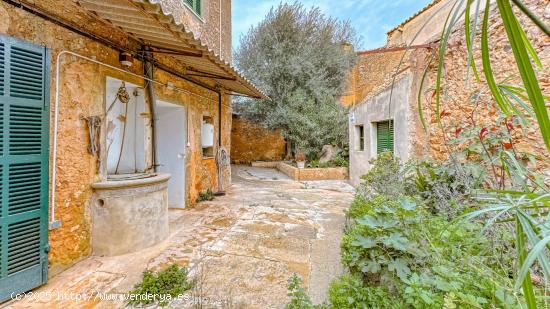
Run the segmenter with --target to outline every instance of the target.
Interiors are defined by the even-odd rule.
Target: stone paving
[[[302,277],[305,286],[314,302],[321,303],[326,299],[326,291],[331,280],[342,272],[339,256],[339,245],[345,218],[344,211],[349,205],[353,197],[353,189],[347,183],[340,181],[297,182],[289,180],[286,175],[271,169],[242,166],[234,166],[233,171],[233,184],[224,197],[218,197],[214,201],[201,203],[189,210],[174,210],[170,212],[170,239],[156,246],[136,253],[114,257],[89,257],[52,279],[47,285],[34,291],[37,300],[30,297],[3,306],[10,308],[117,308],[125,306],[125,302],[101,299],[102,293],[110,295],[127,293],[135,283],[140,281],[143,270],[148,269],[157,270],[174,263],[188,267],[191,275],[198,282],[190,295],[194,296],[203,295],[204,304],[200,308],[222,307],[227,308],[283,308],[287,301],[287,281],[294,272]],[[193,307],[188,300],[176,300],[169,306],[173,308]],[[85,299],[63,299],[59,296],[74,297],[81,294],[93,296]]]

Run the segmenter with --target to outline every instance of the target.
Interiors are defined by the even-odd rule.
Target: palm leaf
[[[519,260],[520,265],[524,265],[526,261],[526,255],[525,234],[520,223],[518,215],[516,215],[516,247],[517,253]],[[529,309],[536,309],[537,306],[531,278],[528,269],[522,280],[520,282],[523,290],[526,303]]]
[[[424,71],[422,77],[420,84],[420,89],[418,92],[418,102],[417,106],[420,119],[424,130],[427,131],[427,127],[422,108],[422,90],[424,86],[427,75],[429,71],[430,65],[431,64],[433,59],[433,54],[432,56],[428,62]]]
[[[493,97],[500,108],[508,117],[510,112],[506,103],[496,83],[493,72],[491,66],[489,52],[488,31],[488,27],[490,7],[490,0],[487,0],[484,14],[482,30],[481,46],[482,52],[482,60],[485,78],[486,78],[487,84],[491,92]]]
[[[512,0],[513,3],[527,16],[548,36],[550,36],[550,28],[527,7],[519,0]]]
[[[476,81],[480,82],[479,74],[478,74],[476,66],[474,59],[473,50],[473,43],[477,29],[477,19],[479,11],[479,3],[482,1],[477,1],[477,5],[475,17],[474,22],[473,32],[471,31],[470,18],[471,20],[470,13],[472,3],[476,0],[467,0],[466,8],[465,13],[465,33],[466,43],[468,54],[468,62],[467,75],[466,79],[468,80],[469,74],[469,69],[471,65]]]
[[[520,25],[512,10],[509,0],[497,0],[497,4],[506,30],[507,35],[511,45],[516,63],[531,104],[534,110],[543,138],[548,150],[550,151],[550,120],[544,98],[536,76],[528,54],[527,48],[521,34],[522,30]]]
[[[445,57],[448,39],[457,20],[459,10],[460,6],[456,6],[459,1],[455,1],[446,19],[441,36],[440,40],[439,49],[439,58],[437,71],[436,84],[436,117],[438,122],[440,122],[440,112],[441,90],[441,84],[444,62],[445,64]]]

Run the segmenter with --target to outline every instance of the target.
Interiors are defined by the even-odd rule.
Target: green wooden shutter
[[[201,15],[201,0],[185,0],[190,7],[199,15]]]
[[[11,293],[18,293],[30,290],[46,282],[47,278],[47,232],[48,226],[49,124],[49,53],[45,48],[0,35],[0,176],[2,180],[0,186],[0,302],[9,298]]]
[[[394,151],[394,128],[393,121],[386,121],[382,122],[378,122],[376,126],[377,128],[377,153],[381,153],[385,151]]]

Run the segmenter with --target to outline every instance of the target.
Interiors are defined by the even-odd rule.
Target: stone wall
[[[144,84],[142,79],[70,56],[61,57],[60,78],[59,124],[57,168],[57,179],[55,184],[56,188],[56,218],[62,222],[60,227],[49,232],[49,241],[51,248],[49,255],[50,267],[50,275],[54,275],[75,262],[91,254],[90,228],[93,223],[90,214],[90,204],[92,193],[91,184],[105,177],[100,172],[101,160],[88,153],[89,138],[87,127],[83,117],[105,115],[105,77],[110,76],[139,86]],[[118,51],[86,38],[8,4],[0,1],[0,34],[6,35],[50,48],[52,61],[51,65],[50,106],[54,103],[55,68],[57,55],[64,50],[72,51],[97,60],[115,67],[119,67]],[[178,87],[201,96],[172,92],[166,89],[156,88],[159,99],[184,105],[188,108],[189,140],[190,146],[187,164],[188,206],[193,204],[199,192],[208,189],[214,189],[217,184],[216,165],[212,159],[203,160],[200,147],[200,124],[204,112],[215,118],[215,129],[218,133],[218,97],[216,93],[156,69],[155,78],[162,82],[171,81]],[[132,41],[118,29],[96,19],[90,14],[83,14],[74,2],[36,1],[36,5],[44,9],[63,8],[56,12],[69,20],[98,35],[112,40],[125,47],[134,48]],[[230,151],[230,137],[231,117],[230,96],[223,94],[222,99],[222,144]],[[130,71],[137,74],[143,74],[142,64],[136,60]],[[159,57],[159,61],[167,65],[177,65],[168,57]],[[229,183],[229,172],[225,171],[224,182]],[[51,112],[50,127],[53,131],[53,106]],[[50,150],[53,135],[50,131]]]
[[[256,161],[280,161],[286,156],[286,143],[282,135],[280,130],[270,130],[265,128],[260,125],[250,122],[234,114],[233,119],[233,126],[231,130],[231,161],[238,164],[247,164]]]
[[[443,131],[437,124],[433,95],[433,87],[436,76],[436,68],[432,66],[430,72],[428,86],[423,91],[424,110],[430,124],[429,134],[430,156],[439,159],[446,158],[448,150],[444,141],[456,137],[457,129],[472,125],[472,112],[477,115],[473,120],[477,126],[491,128],[500,125],[495,123],[495,119],[498,114],[496,104],[482,87],[484,82],[482,69],[479,34],[476,39],[475,46],[475,62],[481,76],[482,82],[481,86],[475,82],[471,71],[470,80],[466,81],[467,58],[463,27],[459,25],[449,40],[449,47],[446,54],[441,104],[442,124]],[[505,31],[495,6],[491,6],[489,25],[489,36],[492,68],[498,82],[510,77],[508,84],[521,84],[511,48],[507,40]],[[547,96],[550,92],[550,39],[523,14],[516,11],[520,21],[525,28],[527,35],[541,59],[542,67],[536,69],[542,90]],[[514,141],[518,151],[525,151],[535,154],[539,161],[539,168],[546,170],[550,165],[549,154],[545,146],[535,121],[531,119],[532,127],[513,130]],[[550,23],[550,4],[543,0],[529,0],[524,2],[529,7],[548,24]],[[472,94],[481,90],[484,94],[479,101],[472,100]]]

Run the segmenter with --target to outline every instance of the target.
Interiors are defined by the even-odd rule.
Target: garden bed
[[[256,167],[275,168],[288,176],[292,179],[296,181],[304,181],[327,180],[346,180],[349,178],[348,167],[313,168],[306,168],[300,169],[293,165],[289,162],[265,162],[261,161],[259,162],[252,162],[252,166]]]

